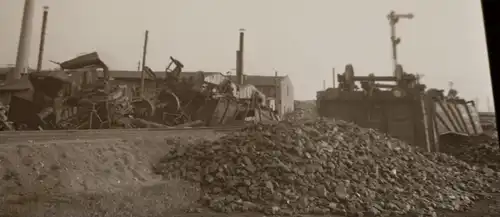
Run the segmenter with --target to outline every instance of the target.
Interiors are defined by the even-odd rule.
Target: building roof
[[[137,71],[125,70],[110,70],[110,76],[114,78],[133,79],[137,79],[141,77],[141,73]],[[0,75],[4,75],[8,73],[9,71],[13,70],[13,67],[0,67]],[[182,72],[181,75],[183,77],[189,77],[193,76],[198,72]],[[156,74],[157,78],[165,78],[165,72],[155,71],[154,73]],[[221,74],[222,76],[222,73],[218,72],[202,72],[206,75]],[[68,70],[71,71],[80,71],[78,70]],[[51,70],[42,70],[45,71],[53,71]],[[146,75],[145,74],[147,80],[148,78],[146,73]],[[36,70],[30,69],[34,72]]]
[[[246,84],[251,84],[257,86],[274,86],[275,84],[275,79],[278,78],[278,82],[287,76],[276,76],[278,77],[273,76],[255,75],[244,75],[243,83]],[[237,82],[237,77],[233,75],[230,77],[233,82]]]
[[[15,67],[0,67],[0,75],[5,75],[9,72],[15,69]],[[29,68],[28,71],[33,72],[36,70]]]
[[[114,70],[110,70],[110,76],[114,78],[131,79],[137,79],[141,77],[141,73],[139,71],[119,70],[121,71]],[[197,72],[182,72],[180,77],[190,77],[196,75]],[[157,71],[152,72],[158,77],[156,78],[165,78],[165,72]],[[222,74],[218,72],[203,72],[205,75]],[[146,73],[146,78],[148,78]]]
[[[275,76],[255,75],[244,75],[244,84],[251,84],[257,86],[275,86]],[[114,78],[123,79],[138,79],[141,77],[141,73],[137,71],[127,70],[110,70],[110,76]],[[197,72],[182,72],[181,75],[183,77],[190,77],[195,76]],[[5,68],[0,68],[0,75],[4,75],[13,68],[11,67],[7,67]],[[165,72],[161,71],[154,71],[154,74],[156,74],[157,78],[165,78]],[[224,75],[219,72],[204,72],[205,75],[219,74]],[[231,81],[235,82],[238,80],[234,74],[230,76]],[[278,79],[281,80],[287,76],[277,76]],[[146,73],[146,79],[149,79]]]

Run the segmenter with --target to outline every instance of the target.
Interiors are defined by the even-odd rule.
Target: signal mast
[[[405,14],[396,14],[396,12],[395,11],[391,11],[387,16],[390,26],[390,36],[392,47],[392,52],[393,66],[394,76],[397,76],[395,72],[396,72],[396,67],[398,63],[397,58],[397,45],[401,43],[401,38],[397,37],[396,34],[396,24],[398,23],[399,19],[413,19],[414,17],[415,16],[411,13]]]

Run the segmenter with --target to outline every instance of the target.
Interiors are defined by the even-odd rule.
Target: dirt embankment
[[[199,197],[197,187],[180,180],[164,180],[151,172],[151,165],[157,162],[159,158],[169,151],[168,139],[162,138],[139,138],[131,140],[116,139],[110,140],[99,140],[83,142],[63,142],[39,144],[8,144],[0,146],[0,212],[0,216],[147,216],[187,206]],[[189,135],[177,135],[185,142],[202,135],[191,134]]]

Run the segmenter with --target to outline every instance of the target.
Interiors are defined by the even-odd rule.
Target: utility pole
[[[281,107],[281,101],[279,95],[278,97],[279,87],[278,70],[274,70],[274,74],[275,88],[274,94],[275,102],[275,110],[279,112],[280,112],[279,108]]]
[[[332,88],[336,88],[336,77],[335,68],[332,68],[332,79],[333,77],[332,84]]]
[[[396,12],[392,11],[387,15],[387,16],[390,26],[390,36],[392,47],[393,70],[395,74],[395,70],[398,63],[397,58],[397,45],[401,43],[401,38],[397,37],[396,34],[396,24],[398,23],[399,19],[413,19],[414,17],[415,16],[411,13],[405,14],[396,14]],[[396,74],[393,75],[396,76]]]
[[[16,65],[15,70],[11,71],[7,76],[7,81],[20,79],[22,74],[28,72],[29,65],[30,45],[32,34],[34,12],[35,0],[25,0],[21,27],[18,47],[16,61]]]
[[[48,11],[49,7],[48,6],[44,6],[43,9],[44,9],[43,13],[41,33],[39,46],[39,50],[37,64],[37,72],[39,72],[42,70],[42,66],[44,49],[46,32],[47,23],[48,15]]]
[[[326,80],[323,80],[323,90],[327,89],[326,88]]]
[[[148,39],[149,31],[147,30],[146,29],[145,34],[143,49],[142,61],[141,72],[141,80],[140,93],[141,97],[144,97],[144,83],[145,78],[144,69],[146,65],[147,47],[148,43]]]

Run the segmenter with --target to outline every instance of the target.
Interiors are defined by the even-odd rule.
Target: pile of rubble
[[[316,102],[312,100],[309,100],[305,101],[295,101],[294,104],[294,111],[285,115],[285,119],[288,120],[292,121],[309,120],[315,119],[318,117],[316,105]]]
[[[441,151],[453,156],[470,164],[473,165],[485,166],[491,169],[496,171],[500,171],[500,146],[497,133],[489,135],[484,135],[476,137],[471,138],[465,142],[460,142],[448,144],[442,144]]]
[[[244,211],[255,211],[270,214],[289,215],[297,213],[330,214],[343,214],[361,216],[376,216],[384,214],[401,214],[430,215],[435,216],[437,209],[464,210],[488,191],[493,191],[489,184],[490,181],[498,178],[499,174],[490,170],[471,166],[464,162],[444,154],[420,152],[398,140],[388,137],[373,130],[360,128],[352,124],[339,121],[316,120],[303,123],[282,122],[277,124],[258,124],[216,140],[195,145],[179,145],[156,165],[153,171],[167,177],[179,177],[200,183],[203,193],[202,202],[214,210],[223,212]]]

